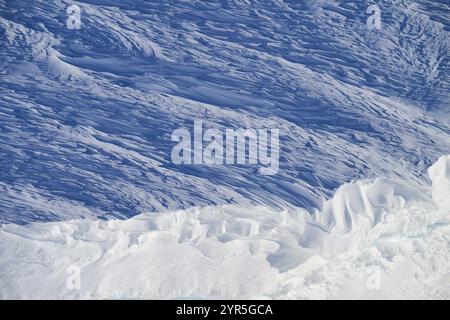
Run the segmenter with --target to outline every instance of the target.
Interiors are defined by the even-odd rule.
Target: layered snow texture
[[[410,185],[386,179],[350,183],[339,188],[333,198],[325,202],[322,210],[311,216],[307,211],[299,209],[277,212],[261,207],[248,207],[226,206],[197,208],[167,213],[139,215],[127,220],[73,220],[64,222],[36,223],[25,226],[7,224],[0,229],[0,298],[128,298],[265,298],[286,299],[375,298],[391,299],[450,299],[450,209],[447,196],[450,189],[450,155],[440,159],[429,171],[432,185]],[[79,287],[71,287],[74,270],[79,270]]]
[[[449,158],[450,149],[449,66],[450,7],[445,1],[413,0],[377,1],[381,9],[382,30],[368,30],[366,25],[368,1],[338,0],[223,0],[201,1],[190,0],[138,1],[125,0],[43,1],[0,0],[0,298],[265,298],[449,298]],[[195,119],[203,120],[205,128],[280,128],[280,170],[276,176],[261,176],[257,166],[181,166],[171,163],[172,131],[181,127],[192,128]],[[67,29],[67,6],[74,4],[81,8],[81,29]],[[81,290],[69,290],[66,282],[74,265],[81,268]],[[381,272],[381,287],[377,281],[377,271]]]
[[[426,183],[425,169],[450,150],[449,79],[449,4],[430,1],[380,1],[383,29],[369,31],[366,26],[368,2],[364,1],[288,1],[274,0],[252,1],[225,0],[217,1],[129,1],[125,0],[49,1],[0,1],[0,167],[0,222],[22,224],[35,221],[51,221],[82,217],[123,218],[146,212],[172,211],[197,206],[233,204],[265,206],[278,209],[301,207],[312,212],[342,184],[354,180],[381,177],[400,178],[417,183]],[[171,163],[170,154],[174,143],[169,139],[173,130],[182,127],[192,128],[195,119],[203,120],[205,128],[280,128],[280,172],[274,176],[260,176],[257,166],[178,166]],[[67,7],[75,3],[81,8],[81,29],[66,29]]]

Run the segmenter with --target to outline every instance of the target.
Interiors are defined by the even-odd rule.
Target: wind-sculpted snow
[[[382,30],[367,30],[366,1],[105,1],[76,1],[81,10],[81,29],[67,29],[67,1],[1,1],[0,6],[0,71],[0,222],[23,223],[85,217],[130,217],[143,212],[160,212],[212,205],[261,205],[277,209],[301,207],[312,212],[343,183],[353,180],[384,176],[416,183],[426,183],[425,169],[450,149],[448,101],[449,6],[429,1],[381,1]],[[182,166],[171,163],[170,154],[173,144],[169,135],[179,127],[192,127],[195,119],[201,119],[208,128],[280,128],[280,171],[274,176],[261,176],[255,166]]]
[[[322,210],[311,216],[305,209],[274,211],[264,207],[223,206],[198,208],[175,212],[142,214],[127,220],[72,220],[64,222],[33,223],[26,226],[3,224],[0,233],[0,298],[262,298],[306,299],[347,298],[431,298],[450,299],[450,237],[450,208],[447,198],[439,198],[439,190],[450,187],[450,155],[442,158],[429,170],[432,185],[406,185],[401,181],[382,179],[346,184],[339,188],[333,198],[325,202]],[[372,270],[376,271],[379,283],[370,281]]]
[[[369,1],[345,0],[295,0],[133,1],[129,0],[43,1],[0,1],[0,298],[441,298],[450,299],[450,262],[450,156],[450,152],[449,63],[450,6],[444,1],[410,0],[377,1],[381,11],[381,29],[371,31],[367,24]],[[172,133],[179,128],[193,129],[195,121],[201,121],[206,129],[243,129],[279,130],[280,158],[275,175],[261,175],[259,165],[190,165],[174,163]],[[70,20],[77,12],[79,7],[80,22]]]

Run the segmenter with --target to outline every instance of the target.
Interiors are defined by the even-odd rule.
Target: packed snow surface
[[[0,231],[0,298],[271,298],[280,299],[375,298],[450,299],[450,205],[440,191],[450,189],[450,156],[445,156],[429,169],[432,185],[413,186],[386,179],[350,183],[339,188],[333,198],[325,202],[322,209],[312,216],[304,210],[286,210],[278,212],[262,207],[222,206],[155,214],[142,214],[127,220],[72,220],[64,222],[38,223],[22,226],[11,224],[3,225]],[[79,287],[71,287],[72,270],[79,270]]]
[[[151,0],[63,0],[0,0],[0,298],[373,298],[449,298],[449,217],[450,211],[449,158],[450,148],[449,66],[450,5],[445,1],[415,0],[376,0],[381,10],[382,29],[369,31],[366,24],[370,1],[352,0]],[[171,160],[171,132],[181,127],[192,129],[195,120],[202,120],[205,128],[263,128],[280,130],[280,168],[276,175],[262,176],[255,165],[175,165]],[[68,6],[76,4],[80,9],[80,29],[68,29]],[[80,290],[67,284],[80,269]]]

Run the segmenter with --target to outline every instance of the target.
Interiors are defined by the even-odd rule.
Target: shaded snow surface
[[[395,298],[449,298],[450,276],[449,265],[449,157],[450,152],[449,63],[450,7],[445,1],[407,0],[376,1],[381,9],[382,29],[369,31],[366,25],[368,2],[348,0],[292,1],[273,0],[155,1],[108,0],[60,1],[0,1],[0,298]],[[205,128],[274,128],[280,130],[280,169],[276,175],[264,176],[258,173],[259,166],[243,165],[204,166],[176,165],[171,161],[172,131],[183,126],[191,130],[195,120],[202,120]],[[67,29],[67,7],[73,3],[81,8],[81,29]],[[81,270],[81,290],[69,289],[66,283],[74,267]]]

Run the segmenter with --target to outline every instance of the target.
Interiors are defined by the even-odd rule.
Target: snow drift
[[[142,214],[127,220],[74,220],[62,222],[36,223],[25,226],[4,223],[0,230],[0,298],[7,298],[223,298],[286,298],[290,299],[367,298],[450,298],[450,233],[449,176],[450,156],[444,156],[428,170],[432,185],[406,185],[402,182],[386,179],[356,182],[343,185],[336,192],[333,198],[325,202],[322,209],[311,216],[305,209],[291,209],[277,212],[263,207],[218,206],[155,214]],[[73,270],[80,270],[79,287],[74,288],[69,285]],[[378,286],[370,286],[370,277],[379,276]]]
[[[449,157],[441,158],[426,175],[426,169],[450,149],[450,117],[448,100],[449,4],[426,0],[380,2],[382,30],[367,30],[368,2],[353,0],[289,1],[270,0],[250,1],[221,0],[199,1],[159,0],[152,1],[112,0],[77,1],[81,16],[81,29],[67,28],[69,2],[61,0],[0,1],[0,298],[336,298],[449,298]],[[206,166],[178,166],[171,161],[172,131],[192,124],[195,119],[202,119],[205,129],[275,128],[280,130],[280,169],[275,176],[258,175],[258,167],[240,165]]]
[[[450,148],[450,130],[448,61],[450,24],[446,18],[450,7],[445,1],[413,0],[382,1],[382,30],[367,30],[368,2],[357,0],[288,1],[270,0],[248,1],[222,0],[198,1],[161,0],[147,1],[123,0],[101,0],[77,1],[81,14],[81,29],[67,29],[69,2],[61,0],[9,1],[0,1],[0,223],[22,224],[87,218],[124,219],[146,212],[178,211],[190,208],[222,205],[259,206],[282,209],[301,207],[311,212],[332,196],[335,189],[347,182],[384,177],[420,184],[426,183],[425,170]],[[195,119],[202,119],[206,129],[272,128],[280,130],[280,169],[275,177],[257,174],[258,166],[182,166],[172,163],[170,153],[175,144],[170,138],[173,131],[184,126],[190,129]],[[340,208],[330,207],[324,215],[342,231],[353,228],[336,220]],[[383,188],[381,181],[377,186],[347,186],[371,193],[367,188]],[[359,212],[365,200],[361,203],[350,209]],[[381,212],[373,212],[373,218],[377,219]]]

